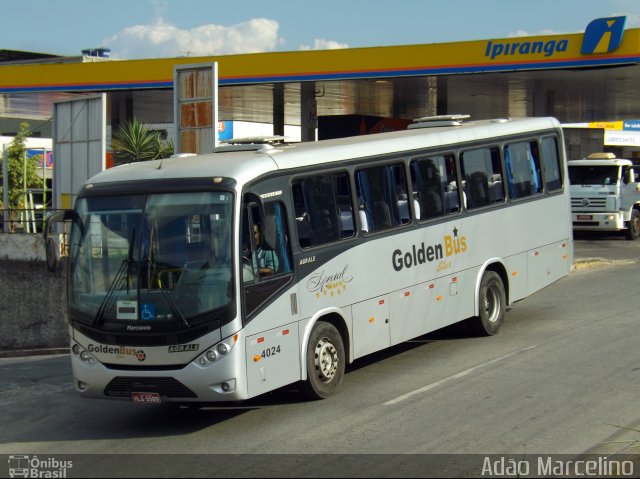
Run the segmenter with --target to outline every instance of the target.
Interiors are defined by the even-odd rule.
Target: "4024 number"
[[[280,353],[281,349],[280,345],[277,345],[277,346],[269,348],[263,350],[261,354],[261,358],[268,358]]]

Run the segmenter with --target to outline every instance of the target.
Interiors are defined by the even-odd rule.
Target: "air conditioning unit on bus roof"
[[[464,120],[469,119],[471,115],[463,114],[454,114],[450,115],[440,115],[423,117],[414,119],[412,124],[408,125],[407,129],[427,128],[449,126],[460,126]]]
[[[261,136],[238,138],[227,140],[214,149],[214,153],[237,151],[252,151],[265,152],[270,150],[274,150],[276,146],[280,146],[285,144],[286,138],[285,136],[276,135],[272,136]]]

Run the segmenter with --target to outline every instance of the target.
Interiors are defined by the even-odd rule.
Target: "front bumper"
[[[242,356],[241,348],[234,348],[229,355],[215,363],[204,366],[193,360],[185,366],[142,368],[107,366],[94,358],[92,362],[81,359],[79,355],[71,354],[72,367],[75,387],[80,396],[87,398],[104,399],[132,400],[135,393],[142,393],[147,397],[155,397],[161,402],[209,402],[234,401],[247,399],[246,382],[241,380],[243,376],[241,372]]]

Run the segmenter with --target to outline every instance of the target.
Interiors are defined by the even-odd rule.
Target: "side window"
[[[498,203],[504,202],[505,196],[504,192],[503,177],[500,161],[499,149],[495,147],[464,151],[461,155],[461,170],[463,181],[463,188],[464,198],[467,209],[473,209]]]
[[[259,208],[252,206],[245,208],[243,216],[242,260],[243,272],[243,282],[249,282],[254,281],[258,278],[263,279],[287,274],[292,272],[290,251],[284,205],[278,202],[264,204],[264,216],[260,215]]]
[[[292,191],[295,211],[297,235],[300,247],[304,248],[327,243],[354,236],[355,226],[350,185],[347,172],[312,176],[294,181],[292,185]]]
[[[542,186],[540,174],[540,157],[537,142],[531,141],[529,142],[520,142],[506,145],[504,149],[505,164],[507,172],[507,180],[510,197],[514,199],[527,197],[542,192]]]
[[[547,191],[557,190],[562,188],[562,179],[560,159],[558,153],[557,138],[553,137],[542,138],[541,146],[542,152],[543,173],[545,185]]]
[[[454,155],[441,155],[428,158],[423,158],[412,160],[410,165],[411,179],[414,197],[414,204],[417,220],[425,220],[460,211],[460,205],[458,195],[456,169]]]
[[[393,228],[410,222],[410,211],[408,201],[408,190],[405,172],[403,163],[373,167],[356,171],[356,192],[358,200],[360,221],[362,230],[369,233]]]

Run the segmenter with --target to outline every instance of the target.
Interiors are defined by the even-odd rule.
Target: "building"
[[[580,33],[446,43],[315,51],[280,52],[208,57],[188,57],[136,60],[115,60],[93,52],[74,58],[27,54],[20,57],[7,52],[0,56],[0,135],[11,134],[22,119],[29,121],[33,131],[42,136],[51,136],[52,101],[95,92],[107,92],[107,136],[126,120],[133,117],[173,135],[173,78],[175,65],[218,61],[219,83],[219,120],[273,125],[273,134],[284,134],[286,124],[299,127],[302,140],[367,133],[402,128],[414,118],[440,114],[465,113],[474,118],[533,116],[553,116],[574,126],[567,134],[567,145],[570,157],[578,157],[603,146],[605,128],[623,126],[622,120],[640,119],[640,90],[636,87],[640,74],[640,29],[624,29],[625,16],[594,20]],[[619,154],[630,155],[640,147],[640,139],[630,132],[626,141],[609,147]]]

